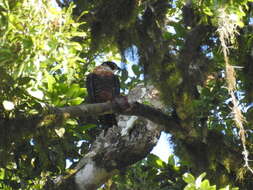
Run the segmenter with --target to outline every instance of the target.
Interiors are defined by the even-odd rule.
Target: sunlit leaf
[[[73,42],[71,44],[76,50],[81,51],[82,49],[82,47],[79,43]]]
[[[213,16],[213,13],[209,7],[205,7],[203,10],[204,13],[209,16]]]
[[[49,74],[46,74],[47,83],[48,87],[48,90],[49,92],[53,90],[53,86],[56,81],[55,80],[53,76]]]
[[[65,128],[58,128],[60,129],[55,129],[56,134],[60,137],[63,137],[65,132]]]
[[[80,126],[80,128],[84,131],[88,129],[91,129],[96,127],[98,125],[92,124],[88,124],[84,126]]]
[[[196,187],[199,188],[201,186],[202,180],[206,175],[206,173],[202,173],[199,177],[198,176],[195,182]]]
[[[189,184],[183,189],[186,190],[196,190],[195,186],[193,184]]]
[[[161,159],[157,159],[156,162],[156,164],[160,167],[164,167],[164,163]]]
[[[201,184],[200,187],[201,190],[206,190],[210,188],[210,185],[209,181],[205,179]]]
[[[84,99],[80,97],[76,97],[76,98],[70,100],[70,104],[73,105],[78,105],[82,103]]]
[[[185,182],[190,184],[191,183],[195,183],[195,178],[192,174],[188,173],[186,173],[183,175],[183,179]]]
[[[5,171],[4,169],[0,168],[0,179],[4,179]]]
[[[8,111],[13,110],[15,106],[14,107],[14,103],[10,101],[4,100],[2,104],[3,104],[4,109]]]

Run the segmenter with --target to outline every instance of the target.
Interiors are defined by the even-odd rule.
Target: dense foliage
[[[33,117],[41,111],[45,105],[57,106],[70,105],[78,105],[83,101],[86,93],[83,87],[83,82],[84,64],[86,61],[79,56],[81,52],[89,48],[87,44],[80,45],[80,44],[71,40],[75,37],[85,37],[87,32],[81,32],[78,28],[83,23],[76,23],[71,17],[72,7],[61,10],[52,7],[52,5],[39,1],[0,1],[0,7],[1,11],[0,18],[0,45],[1,64],[0,87],[1,96],[0,115],[1,120],[0,135],[0,147],[1,155],[0,159],[1,175],[1,183],[0,188],[7,189],[30,188],[32,189],[42,187],[40,180],[46,177],[50,172],[57,173],[64,172],[66,159],[76,159],[80,157],[78,150],[81,148],[76,145],[80,139],[85,140],[84,129],[80,128],[75,130],[76,125],[69,121],[65,124],[66,128],[62,128],[61,123],[58,129],[48,128],[42,126],[34,127]],[[31,119],[31,127],[27,126],[24,122],[27,118]],[[63,140],[62,136],[66,129],[66,134]]]
[[[183,166],[176,162],[172,154],[166,163],[156,156],[151,153],[147,158],[137,163],[125,172],[119,175],[115,176],[113,180],[109,181],[103,189],[109,189],[130,190],[134,189],[137,190],[141,189],[154,190],[207,190],[217,190],[216,185],[211,185],[208,179],[204,179],[207,173],[203,173],[196,178],[189,172],[187,166]],[[238,190],[238,188],[233,188],[228,185],[223,188],[217,188],[220,190]]]
[[[181,189],[192,182],[182,177],[185,172],[191,172],[195,177],[206,171],[210,184],[216,184],[218,189],[228,185],[248,189],[252,187],[252,175],[244,165],[246,160],[244,144],[249,152],[248,160],[252,160],[253,141],[252,134],[253,65],[252,0],[208,0],[204,1],[164,0],[70,0],[57,1],[58,5],[43,0],[0,0],[0,166],[0,189],[42,189],[47,177],[67,173],[66,161],[74,166],[80,157],[86,153],[99,130],[94,124],[81,123],[73,119],[65,121],[59,117],[55,123],[49,118],[40,122],[42,112],[49,106],[60,107],[85,103],[86,91],[84,80],[88,72],[99,62],[109,59],[118,62],[122,59],[122,70],[121,75],[122,91],[127,92],[137,84],[142,82],[154,84],[158,89],[168,115],[172,116],[188,133],[184,136],[175,134],[171,139],[176,155],[180,161],[180,167],[170,161],[167,164],[151,155],[146,159],[112,179],[111,183],[119,189],[141,189],[145,187],[155,189]],[[226,58],[224,49],[228,51],[227,60],[236,70],[236,88],[234,92],[238,105],[233,102],[227,88],[228,87]],[[234,121],[236,113],[230,109],[239,105],[246,123],[242,117],[243,128],[238,128]],[[126,66],[132,57],[134,63],[131,68],[134,74],[129,75]]]

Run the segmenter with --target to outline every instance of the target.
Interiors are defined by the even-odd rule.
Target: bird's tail
[[[113,114],[107,114],[105,115],[99,116],[99,121],[103,129],[106,131],[111,127],[114,125],[118,125],[117,124],[116,116]]]

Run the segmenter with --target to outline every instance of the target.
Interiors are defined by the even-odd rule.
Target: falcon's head
[[[116,63],[109,61],[105,61],[107,62],[103,62],[102,65],[103,66],[105,66],[109,68],[113,71],[115,71],[113,72],[117,71],[121,69],[116,65]]]

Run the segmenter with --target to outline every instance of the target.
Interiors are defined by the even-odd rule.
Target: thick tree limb
[[[115,102],[106,102],[106,103],[88,104],[83,104],[76,106],[71,106],[59,108],[53,108],[52,113],[59,115],[59,114],[64,116],[65,117],[71,118],[76,117],[80,117],[84,115],[100,115],[117,112],[118,108]]]
[[[69,189],[76,190],[90,190],[97,189],[101,185],[106,182],[106,180],[119,171],[136,162],[144,158],[151,151],[153,147],[157,142],[160,135],[160,131],[158,126],[151,122],[144,119],[140,119],[135,122],[132,130],[127,135],[121,136],[121,128],[116,126],[109,129],[105,136],[103,133],[97,138],[88,154],[85,155],[80,161],[75,169],[75,172],[66,178],[57,178],[60,185],[55,187],[49,186],[48,189],[57,189],[65,190]]]
[[[64,116],[64,118],[67,118],[80,117],[84,115],[101,115],[111,113],[119,113],[125,115],[131,115],[140,116],[149,119],[149,120],[162,126],[166,126],[166,130],[170,132],[172,134],[177,136],[181,133],[185,133],[186,135],[186,132],[179,124],[176,119],[171,116],[169,116],[161,111],[150,106],[136,102],[128,104],[131,106],[126,110],[120,111],[120,105],[115,104],[115,102],[105,102],[107,103],[88,104],[84,104],[77,106],[72,106],[54,109],[55,114]]]
[[[177,136],[181,134],[182,130],[178,124],[176,119],[172,117],[167,115],[160,110],[158,110],[150,106],[140,104],[135,102],[129,103],[129,107],[126,111],[122,109],[122,105],[120,105],[115,102],[105,102],[107,103],[89,104],[84,104],[76,106],[72,106],[59,108],[49,108],[45,111],[40,114],[29,117],[22,117],[15,119],[4,120],[0,120],[0,130],[1,134],[6,134],[0,140],[0,142],[4,142],[1,144],[10,144],[14,141],[16,142],[20,138],[21,141],[24,136],[30,136],[27,134],[34,134],[37,128],[45,126],[52,128],[61,125],[62,121],[66,120],[68,118],[76,118],[74,117],[101,115],[108,113],[116,113],[121,114],[141,116],[146,118],[150,118],[151,121],[156,122],[161,125],[166,126],[166,130]],[[16,137],[18,133],[18,138]],[[123,100],[126,98],[122,98]]]
[[[69,189],[78,190],[91,190],[96,189],[101,185],[106,182],[106,180],[119,171],[136,162],[144,158],[152,149],[158,141],[162,127],[140,116],[146,116],[151,114],[160,113],[164,118],[164,122],[172,122],[172,120],[165,118],[165,114],[163,115],[161,111],[155,109],[149,106],[140,107],[142,104],[134,102],[132,103],[128,103],[127,111],[121,109],[124,107],[125,97],[121,97],[120,100],[113,102],[109,102],[101,104],[93,104],[100,107],[95,109],[91,104],[65,108],[59,108],[53,111],[57,114],[61,114],[67,116],[80,116],[83,114],[91,114],[90,111],[94,111],[97,114],[111,113],[113,112],[139,115],[139,119],[134,116],[120,116],[120,121],[117,126],[110,128],[104,135],[104,131],[97,137],[90,150],[79,162],[73,173],[66,177],[58,177],[57,180],[52,183],[48,183],[46,189],[65,190]],[[137,100],[131,96],[139,96],[134,94],[129,97],[130,102]],[[129,130],[124,130],[126,128]],[[145,108],[145,110],[141,109]],[[154,117],[152,117],[155,121]]]

